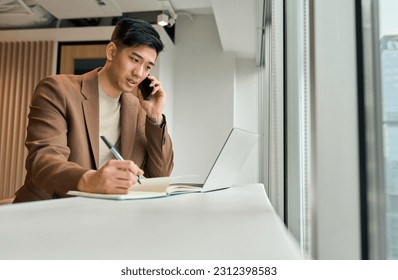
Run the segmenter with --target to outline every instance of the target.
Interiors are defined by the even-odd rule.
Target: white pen
[[[109,142],[105,136],[100,136],[103,141],[107,146],[113,154],[118,160],[124,160],[123,158],[114,146]],[[141,184],[140,180],[140,176],[137,176],[137,180],[139,184]]]

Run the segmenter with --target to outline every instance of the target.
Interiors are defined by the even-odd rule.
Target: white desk
[[[73,198],[0,206],[0,259],[140,259],[145,260],[158,259],[226,259],[302,259],[298,246],[274,211],[261,184],[236,186],[229,189],[207,193],[186,194],[162,198],[143,200],[117,201],[82,198]]]

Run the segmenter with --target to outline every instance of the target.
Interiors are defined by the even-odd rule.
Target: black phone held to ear
[[[148,100],[152,92],[153,88],[153,87],[150,86],[151,80],[147,78],[145,78],[138,86],[144,99],[144,100]]]

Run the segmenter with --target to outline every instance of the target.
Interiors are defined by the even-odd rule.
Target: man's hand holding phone
[[[157,125],[163,124],[163,110],[166,98],[166,95],[164,91],[160,81],[159,81],[153,76],[147,76],[139,85],[140,92],[139,94],[139,98],[141,106],[146,112],[148,117],[151,121]]]

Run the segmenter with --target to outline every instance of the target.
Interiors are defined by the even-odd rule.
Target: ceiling
[[[106,20],[128,15],[138,15],[146,20],[155,22],[156,15],[165,8],[166,14],[169,3],[177,15],[176,24],[178,26],[178,17],[187,16],[193,19],[199,15],[214,15],[222,46],[225,51],[232,51],[240,58],[255,58],[258,41],[258,15],[257,0],[171,0],[167,1],[151,0],[0,0],[0,29],[52,28],[75,26],[103,25]]]

